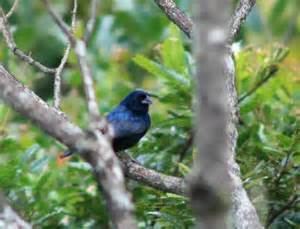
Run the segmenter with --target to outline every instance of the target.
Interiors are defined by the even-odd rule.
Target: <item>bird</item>
[[[149,107],[152,103],[151,96],[148,92],[140,89],[136,89],[128,94],[106,117],[106,119],[111,129],[112,133],[112,147],[115,152],[119,152],[135,146],[146,133],[151,125],[151,119],[149,113]],[[73,154],[73,150],[69,149],[64,152],[61,158],[67,157]]]
[[[128,94],[120,103],[120,104],[107,115],[106,119],[112,128],[112,145],[115,152],[118,152],[132,147],[137,144],[142,137],[146,134],[151,125],[151,119],[149,113],[149,107],[152,103],[149,93],[142,90],[135,90]]]

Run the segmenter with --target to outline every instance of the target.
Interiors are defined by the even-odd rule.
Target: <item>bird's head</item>
[[[150,99],[150,94],[142,90],[135,90],[125,97],[121,104],[122,105],[126,106],[127,108],[136,113],[142,113],[140,114],[147,113],[149,109],[149,105],[152,104],[151,97]]]

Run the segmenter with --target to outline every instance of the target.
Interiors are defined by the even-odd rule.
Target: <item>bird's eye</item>
[[[138,100],[141,101],[145,99],[146,97],[146,95],[142,94],[138,96]]]

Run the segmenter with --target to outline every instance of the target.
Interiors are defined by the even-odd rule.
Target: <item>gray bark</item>
[[[214,229],[228,228],[228,215],[230,207],[231,181],[228,171],[227,160],[231,152],[230,143],[231,139],[227,132],[230,122],[230,108],[227,103],[229,95],[226,89],[226,80],[224,72],[226,68],[225,64],[227,31],[227,21],[229,21],[229,0],[201,0],[193,6],[195,11],[194,30],[194,54],[197,65],[197,98],[199,103],[197,111],[197,131],[196,129],[198,154],[189,177],[189,190],[191,198],[191,203],[198,221],[199,228],[209,228]]]
[[[197,140],[199,155],[193,167],[192,173],[189,178],[190,189],[192,206],[198,218],[198,226],[205,228],[237,228],[242,229],[246,228],[257,229],[262,228],[255,209],[243,188],[238,164],[234,161],[237,136],[238,136],[236,127],[237,121],[237,96],[235,84],[235,71],[233,59],[230,50],[225,48],[228,42],[232,42],[232,37],[236,34],[242,22],[253,5],[256,1],[241,1],[238,7],[240,13],[235,13],[234,18],[239,18],[230,22],[231,28],[226,27],[229,20],[229,1],[224,0],[220,1],[204,0],[199,0],[200,4],[196,4],[194,8],[196,12],[194,20],[194,28],[195,44],[194,46],[195,56],[198,66],[197,74],[198,86],[198,102],[199,100]],[[228,200],[230,193],[232,206],[231,209]],[[227,217],[230,209],[230,219]],[[247,3],[251,4],[244,6]]]
[[[226,89],[229,96],[227,97],[228,101],[226,102],[230,108],[230,114],[227,132],[230,142],[229,141],[230,152],[228,160],[228,171],[231,179],[232,187],[232,204],[231,215],[234,228],[241,229],[259,229],[264,227],[261,224],[255,208],[251,202],[241,180],[240,168],[235,159],[235,153],[236,145],[238,134],[236,126],[238,122],[238,102],[235,81],[235,70],[233,58],[230,50],[228,50],[226,58],[225,65]]]

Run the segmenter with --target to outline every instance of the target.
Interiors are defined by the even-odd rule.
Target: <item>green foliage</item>
[[[89,58],[92,68],[101,112],[105,114],[127,93],[134,88],[142,87],[150,91],[156,99],[151,109],[152,126],[149,132],[136,147],[128,152],[141,163],[148,167],[171,175],[184,176],[190,171],[194,151],[191,145],[193,111],[192,113],[194,83],[192,76],[196,70],[191,55],[190,43],[174,25],[170,25],[167,19],[151,1],[137,0],[122,0],[118,1],[102,1],[94,32],[89,45]],[[299,70],[299,29],[293,32],[287,47],[274,44],[247,46],[247,42],[251,43],[265,41],[264,33],[257,33],[265,30],[259,10],[255,8],[248,20],[242,34],[245,44],[235,56],[237,69],[237,83],[240,101],[240,120],[237,159],[241,167],[244,184],[259,212],[262,222],[266,223],[284,207],[296,195],[299,181],[300,147],[300,126],[299,119],[300,95],[298,74]],[[89,165],[82,161],[76,156],[65,162],[56,159],[64,148],[22,117],[0,103],[0,186],[16,209],[37,228],[108,228],[110,225],[104,203],[92,176]],[[65,41],[60,32],[47,14],[39,1],[33,2],[23,0],[20,4],[17,11],[9,21],[15,31],[14,35],[18,46],[48,66],[57,66],[63,52]],[[133,194],[139,228],[192,228],[194,220],[186,198],[147,187],[133,181],[128,181],[128,187]],[[84,128],[87,122],[86,108],[81,83],[80,72],[77,67],[75,55],[71,53],[63,75],[63,95],[61,108],[76,123]],[[53,99],[52,92],[52,80],[15,58],[5,45],[0,37],[0,60],[25,84],[34,90],[51,104]],[[276,36],[285,36],[287,24],[291,21],[297,0],[290,1],[278,0],[271,6],[269,1],[261,2],[259,6],[268,19],[266,21]],[[299,201],[288,205],[284,211],[272,220],[271,228],[297,228],[300,221]],[[88,16],[88,1],[79,1],[78,24],[75,33],[80,37],[83,33],[83,26]],[[56,8],[69,23],[72,1],[53,1]],[[178,1],[179,5],[188,10],[188,1]],[[4,1],[3,8],[9,9],[10,1]]]
[[[264,77],[270,76],[269,67],[279,68],[279,72],[271,74],[272,78],[258,89],[255,93],[249,96],[242,101],[240,105],[240,113],[242,124],[239,129],[239,136],[237,156],[240,162],[245,181],[244,184],[251,194],[264,221],[269,221],[290,199],[294,198],[297,192],[297,187],[299,174],[299,161],[296,160],[300,153],[300,123],[296,113],[296,106],[300,101],[298,95],[299,89],[296,85],[292,83],[294,76],[285,67],[280,68],[280,64],[286,56],[287,51],[280,47],[274,47],[267,50],[254,50],[250,49],[239,53],[237,57],[239,81],[239,89],[250,88],[257,85],[257,81],[264,81]],[[272,228],[294,228],[291,224],[299,224],[299,206],[295,203],[289,205],[281,218],[273,224]],[[258,63],[252,62],[252,59],[256,59]]]

